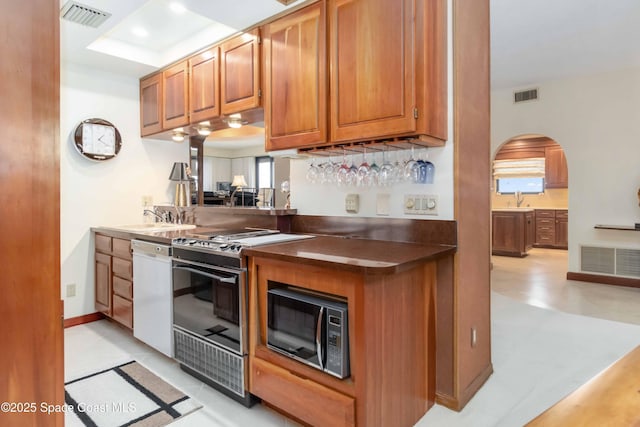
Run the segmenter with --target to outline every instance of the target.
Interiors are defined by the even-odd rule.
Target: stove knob
[[[187,243],[190,245],[195,245],[197,244],[197,240],[191,240]]]
[[[239,252],[242,248],[242,246],[241,245],[237,245],[235,249],[236,252]]]
[[[225,243],[226,244],[221,244],[219,247],[220,250],[225,250],[229,248],[229,245]]]

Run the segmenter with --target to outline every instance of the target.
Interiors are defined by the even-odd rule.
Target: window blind
[[[524,159],[519,159],[497,160],[493,161],[493,171],[494,179],[521,177],[545,177],[545,158],[526,158]]]

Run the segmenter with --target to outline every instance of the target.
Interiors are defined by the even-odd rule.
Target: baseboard
[[[583,273],[573,272],[567,272],[566,276],[567,280],[571,280],[602,284],[640,288],[640,279],[635,279],[631,278],[603,275]]]
[[[436,392],[436,403],[458,412],[462,410],[466,405],[479,390],[493,373],[493,368],[492,364],[489,364],[468,386],[461,394],[459,398],[454,397],[440,392]]]
[[[63,324],[65,328],[87,323],[103,319],[104,315],[99,312],[88,314],[81,316],[65,319]]]

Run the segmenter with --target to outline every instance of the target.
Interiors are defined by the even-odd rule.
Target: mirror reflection
[[[193,204],[209,206],[249,206],[283,208],[286,202],[286,196],[279,191],[281,183],[289,178],[289,159],[275,158],[269,156],[264,150],[264,129],[258,124],[235,129],[227,129],[211,133],[201,145],[198,141],[191,141],[191,166],[193,179],[191,191]],[[199,150],[201,150],[201,161],[199,161]]]

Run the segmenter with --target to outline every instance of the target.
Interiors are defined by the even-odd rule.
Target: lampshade
[[[235,175],[233,178],[233,180],[231,186],[236,187],[247,187],[248,183],[247,185],[244,175]]]
[[[175,162],[169,177],[169,180],[174,181],[186,181],[190,180],[188,169],[189,169],[187,163]]]

